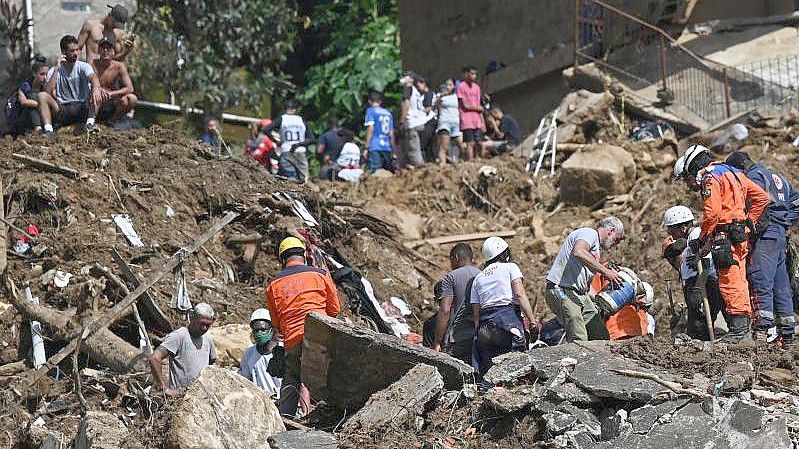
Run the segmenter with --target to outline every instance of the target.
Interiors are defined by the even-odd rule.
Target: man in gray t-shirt
[[[607,338],[607,332],[595,306],[588,293],[591,280],[596,272],[600,272],[612,283],[620,283],[621,279],[616,271],[600,263],[600,249],[610,249],[624,239],[624,230],[620,219],[611,216],[600,221],[596,229],[588,228],[581,228],[571,232],[561,246],[553,265],[547,275],[545,298],[549,307],[557,316],[558,321],[565,327],[567,341]]]
[[[45,89],[39,93],[39,105],[44,131],[47,136],[52,136],[54,131],[53,125],[54,121],[61,125],[79,124],[84,122],[87,130],[93,129],[98,106],[102,101],[99,79],[91,65],[78,59],[79,54],[78,41],[74,36],[68,35],[61,38],[60,45],[62,53],[58,60],[57,65],[48,72],[48,78]]]
[[[198,378],[205,367],[216,362],[217,354],[213,339],[208,332],[214,321],[214,310],[206,303],[199,303],[192,309],[190,324],[170,333],[161,344],[153,353],[149,361],[154,384],[162,389],[167,396],[175,396],[192,382]],[[168,358],[170,362],[169,369],[169,380],[168,385],[164,378],[162,370],[163,361]]]
[[[471,288],[471,282],[480,271],[473,262],[473,253],[471,247],[464,243],[459,243],[453,247],[450,253],[450,259],[452,271],[447,274],[441,282],[440,288],[436,293],[436,298],[439,302],[439,309],[436,319],[436,329],[433,349],[440,352],[443,348],[451,355],[467,364],[471,364],[471,349],[474,330],[471,307],[467,298]]]

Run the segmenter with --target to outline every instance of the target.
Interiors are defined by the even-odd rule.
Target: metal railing
[[[708,123],[717,123],[735,114],[756,107],[768,107],[784,110],[797,105],[796,89],[799,72],[799,56],[790,56],[734,68],[713,61],[696,54],[681,44],[664,29],[640,19],[601,0],[575,0],[575,66],[591,61],[611,73],[633,90],[647,91],[650,96],[657,96],[661,103],[678,102]],[[667,16],[677,5],[673,2],[661,2],[664,9],[659,17],[656,13],[649,14],[663,26],[673,25],[675,35],[682,28],[680,24],[668,22]]]

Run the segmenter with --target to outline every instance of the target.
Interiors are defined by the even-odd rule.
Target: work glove
[[[688,246],[694,254],[699,254],[701,250],[705,244],[705,242],[703,239],[699,239],[697,238],[688,243]]]
[[[286,355],[285,348],[281,346],[278,346],[273,349],[272,353],[272,357],[268,363],[267,368],[267,372],[274,377],[278,378],[282,378],[285,376],[286,368]]]

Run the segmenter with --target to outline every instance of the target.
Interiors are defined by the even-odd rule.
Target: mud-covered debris
[[[425,406],[430,400],[441,392],[444,386],[443,379],[435,367],[419,363],[398,380],[387,388],[372,395],[363,407],[345,423],[344,430],[349,432],[362,431],[373,431],[392,425],[401,427],[408,426],[410,420],[423,412]]]
[[[108,412],[91,410],[81,420],[74,446],[75,449],[116,449],[124,446],[122,445],[129,437],[128,429],[120,419],[115,415]]]
[[[503,387],[494,387],[487,392],[484,397],[484,406],[488,407],[492,410],[504,414],[510,414],[519,412],[529,408],[539,400],[540,392],[532,387],[521,387],[510,390]]]
[[[336,437],[327,432],[316,430],[291,430],[273,435],[268,440],[270,449],[337,449]]]

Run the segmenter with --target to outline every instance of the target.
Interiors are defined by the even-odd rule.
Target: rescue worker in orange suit
[[[651,285],[645,283],[645,293],[636,296],[635,300],[631,304],[627,304],[615,313],[605,317],[605,325],[608,331],[610,340],[621,340],[654,333],[654,319],[650,320],[651,315],[648,314],[647,308],[652,305],[653,297],[653,291]],[[596,273],[591,281],[589,292],[590,296],[595,296],[606,288],[611,283],[600,273]]]
[[[674,171],[675,177],[683,179],[691,190],[699,191],[702,197],[704,214],[699,238],[691,242],[695,253],[701,258],[710,252],[719,278],[719,288],[724,301],[729,331],[721,341],[732,343],[751,341],[750,324],[752,313],[746,275],[746,263],[748,234],[760,219],[769,203],[769,195],[753,182],[740,170],[720,162],[713,162],[709,149],[700,145],[691,145],[675,164]]]
[[[335,317],[340,313],[340,305],[336,287],[330,275],[323,270],[307,265],[305,255],[306,245],[296,237],[288,237],[281,242],[278,252],[282,271],[271,279],[266,289],[267,305],[271,315],[273,325],[282,334],[285,350],[284,356],[275,355],[267,368],[270,374],[284,376],[277,408],[282,415],[294,416],[297,411],[300,394],[301,377],[300,366],[306,316],[312,312]]]

